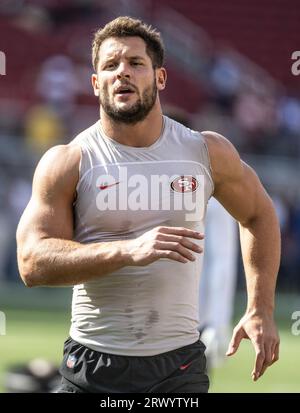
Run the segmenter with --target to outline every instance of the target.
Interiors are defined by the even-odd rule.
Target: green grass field
[[[68,335],[69,323],[69,310],[44,310],[1,307],[1,311],[5,311],[7,322],[6,336],[0,336],[0,392],[4,392],[3,379],[6,368],[15,364],[23,363],[33,358],[45,358],[59,365],[62,355],[63,342]],[[228,360],[219,368],[212,372],[210,392],[300,392],[300,336],[291,335],[291,324],[288,316],[280,320],[281,352],[279,362],[268,370],[260,380],[254,384],[251,380],[251,375],[254,359],[254,351],[248,341],[243,340],[237,354]],[[286,310],[282,309],[283,313],[287,312],[290,301],[288,299]]]

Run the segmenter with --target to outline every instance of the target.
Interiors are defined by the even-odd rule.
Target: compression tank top
[[[81,147],[80,173],[77,188],[77,197],[74,207],[74,240],[83,243],[90,243],[133,239],[157,226],[182,226],[204,232],[204,221],[207,202],[213,191],[208,152],[203,136],[164,115],[162,135],[149,147],[132,147],[118,143],[104,134],[99,121],[76,137],[73,142]],[[194,253],[196,260],[185,264],[168,259],[161,259],[147,266],[130,266],[73,287],[71,337],[78,342],[94,350],[117,355],[148,356],[159,354],[193,343],[198,340],[198,288],[203,258],[203,254]],[[202,245],[203,241],[192,241]]]

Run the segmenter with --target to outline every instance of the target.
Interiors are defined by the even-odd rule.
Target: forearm
[[[278,222],[274,208],[271,206],[264,211],[245,225],[240,225],[240,232],[241,246],[246,279],[248,298],[248,302],[247,311],[254,312],[264,312],[268,314],[272,313],[274,308],[275,290],[277,276],[280,260],[280,232]]]
[[[83,244],[68,240],[51,238],[40,240],[27,247],[22,256],[19,256],[19,266],[21,275],[23,280],[27,286],[58,286],[79,284],[99,277],[110,273],[130,264],[130,258],[125,247],[127,241],[105,242],[101,243]]]

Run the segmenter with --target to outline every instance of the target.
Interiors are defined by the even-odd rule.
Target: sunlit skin
[[[99,50],[99,60],[96,74],[92,74],[92,83],[95,95],[100,97],[100,113],[102,128],[107,135],[122,144],[140,147],[150,146],[157,140],[161,133],[163,120],[158,91],[164,90],[166,82],[166,70],[162,68],[154,68],[151,58],[147,53],[145,41],[138,37],[127,37],[123,38],[108,38],[102,44]],[[131,123],[114,119],[104,108],[108,106],[117,112],[129,116],[136,110],[139,105],[143,105],[146,110],[143,119]],[[122,86],[130,89],[130,93],[119,93]],[[147,106],[150,112],[147,113]]]

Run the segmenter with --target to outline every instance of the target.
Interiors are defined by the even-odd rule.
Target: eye
[[[134,66],[138,66],[143,64],[140,62],[135,62],[137,61],[130,63]]]
[[[116,67],[116,63],[115,62],[110,62],[112,63],[108,63],[106,66],[105,64],[105,69],[107,70],[114,69]]]

